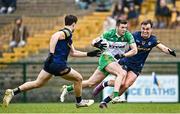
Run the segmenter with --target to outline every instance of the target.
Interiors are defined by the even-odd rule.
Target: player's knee
[[[89,88],[93,87],[93,84],[90,83],[88,86]]]
[[[126,75],[126,74],[122,72],[118,72],[118,75],[122,76],[120,77],[125,77]]]
[[[122,72],[118,71],[113,71],[114,72],[111,72],[117,76],[125,77],[126,74]]]
[[[119,72],[115,71],[111,71],[110,73],[116,76],[120,75],[119,74]]]
[[[96,83],[92,82],[90,82],[89,85],[89,87],[91,87],[95,86]]]
[[[93,84],[90,80],[86,80],[84,81],[87,86],[88,87],[92,87],[93,85]]]
[[[126,73],[124,72],[120,72],[123,77],[126,76]]]
[[[78,76],[76,79],[77,82],[82,82],[83,79],[82,76]]]

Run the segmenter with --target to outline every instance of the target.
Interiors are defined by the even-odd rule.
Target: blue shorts
[[[131,71],[134,72],[138,77],[141,72],[141,70],[133,68],[129,65],[124,62],[120,61],[118,62],[122,67],[122,68],[128,72],[129,71]]]
[[[47,72],[53,75],[58,76],[62,76],[69,73],[71,70],[71,68],[66,65],[68,64],[61,64],[55,63],[53,62],[49,63],[46,61],[45,60],[43,69]]]

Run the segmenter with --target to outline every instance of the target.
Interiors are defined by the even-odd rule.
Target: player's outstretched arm
[[[130,50],[123,55],[126,57],[130,57],[137,54],[137,48],[136,43],[134,43],[130,44],[130,46],[131,50]]]
[[[160,49],[162,51],[167,54],[169,54],[175,57],[176,57],[176,53],[175,50],[173,50],[164,45],[160,43],[156,46],[156,47]]]
[[[95,50],[88,52],[83,52],[75,49],[73,45],[71,45],[71,49],[70,54],[72,57],[88,57],[86,56],[93,57],[99,57],[101,53],[101,51],[99,50]]]
[[[100,56],[102,52],[101,50],[92,50],[94,51],[87,52],[87,56],[92,57],[100,57]]]
[[[124,58],[125,57],[130,57],[136,54],[137,54],[137,47],[135,43],[132,43],[130,46],[131,50],[123,54],[117,54],[114,56],[117,60],[120,59]]]
[[[120,59],[126,57],[130,57],[136,54],[137,54],[137,48],[136,43],[132,43],[131,45],[130,43],[130,48],[132,49],[127,52],[123,54],[119,54],[115,55],[116,60],[117,59]]]

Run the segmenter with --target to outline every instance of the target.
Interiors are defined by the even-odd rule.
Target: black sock
[[[13,90],[14,95],[15,95],[21,92],[20,88],[19,87],[14,89]]]
[[[125,94],[125,100],[127,100],[128,96],[128,91],[126,91]]]
[[[103,86],[106,87],[108,86],[108,81],[107,81],[103,83]]]
[[[107,97],[102,101],[108,103],[112,100],[109,96]]]
[[[79,103],[81,102],[82,98],[80,97],[76,97],[76,102]]]

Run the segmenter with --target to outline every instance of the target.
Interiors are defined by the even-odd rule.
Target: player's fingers
[[[100,57],[101,53],[99,53],[98,52],[97,57]]]
[[[107,44],[101,44],[103,47],[107,47]]]
[[[103,41],[103,40],[102,39],[97,42],[100,43]]]
[[[96,51],[96,56],[99,57],[100,57],[100,56],[102,52],[101,50],[96,50],[95,53]]]

